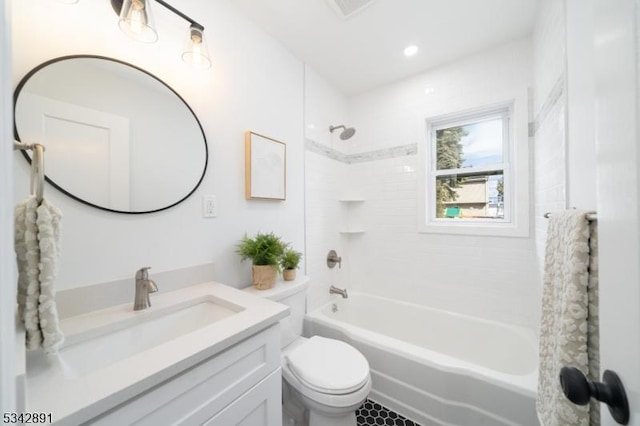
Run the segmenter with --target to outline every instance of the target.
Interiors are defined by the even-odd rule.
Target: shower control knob
[[[589,380],[578,368],[565,366],[561,369],[559,377],[561,386],[564,394],[570,401],[578,405],[584,405],[588,404],[591,398],[606,403],[612,416],[617,423],[625,425],[629,422],[629,408],[625,390],[618,376],[615,372],[606,369],[603,374],[603,382],[596,382]]]
[[[334,268],[336,264],[341,268],[342,257],[338,256],[336,251],[334,250],[330,250],[327,256],[327,266],[330,268]]]

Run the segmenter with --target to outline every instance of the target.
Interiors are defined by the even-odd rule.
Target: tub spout
[[[341,295],[344,299],[348,298],[348,296],[347,289],[341,289],[334,287],[336,286],[331,285],[329,292],[331,294],[337,294]]]

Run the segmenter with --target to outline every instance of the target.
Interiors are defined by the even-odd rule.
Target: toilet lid
[[[317,336],[313,336],[301,345],[292,350],[289,354],[285,355],[286,362],[294,376],[306,386],[316,391],[331,394],[344,394],[353,392],[361,388],[369,378],[369,366],[365,357],[353,347],[341,341]]]

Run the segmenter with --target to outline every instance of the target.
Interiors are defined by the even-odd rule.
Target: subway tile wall
[[[385,87],[349,99],[347,121],[358,130],[350,141],[325,143],[317,134],[307,132],[306,170],[307,268],[314,284],[309,304],[312,309],[330,299],[324,293],[330,282],[353,291],[361,291],[461,313],[535,328],[539,302],[539,275],[537,266],[535,238],[507,238],[428,234],[418,233],[418,180],[421,176],[415,147],[424,135],[424,120],[429,117],[507,100],[516,91],[532,87],[531,39],[522,39]],[[323,264],[329,244],[335,244],[344,260],[342,269],[330,270]],[[338,232],[345,226],[364,229],[365,233],[343,234]],[[344,193],[365,201],[349,203],[339,201]]]
[[[339,199],[346,184],[346,164],[307,150],[305,162],[306,174],[306,198],[305,202],[306,228],[306,257],[305,262],[307,273],[311,278],[311,283],[308,295],[308,305],[310,309],[323,305],[330,300],[329,288],[332,284],[341,287],[347,286],[347,274],[349,269],[350,259],[346,252],[347,248],[346,243],[339,232],[341,228],[343,218],[340,210]],[[344,258],[346,263],[341,267],[328,268],[326,262],[328,252],[333,249]]]
[[[533,111],[535,121],[532,127],[534,142],[533,146],[534,168],[534,218],[536,249],[539,272],[543,271],[547,223],[543,213],[567,209],[567,112],[565,8],[565,1],[542,0],[533,35],[533,66],[534,70]]]
[[[328,291],[331,285],[345,286],[350,263],[346,254],[346,241],[339,232],[343,216],[338,202],[348,185],[345,141],[339,139],[338,132],[330,133],[328,127],[342,124],[349,125],[346,98],[310,67],[305,66],[305,94],[304,98],[305,134],[305,256],[304,261],[306,274],[311,277],[307,303],[309,310],[328,302],[330,298]],[[326,262],[327,252],[332,249],[345,258],[346,262],[341,268],[328,268]]]
[[[349,181],[358,186],[365,200],[359,220],[366,233],[351,238],[348,254],[352,265],[349,285],[353,289],[422,305],[495,320],[531,326],[537,305],[535,301],[536,275],[531,238],[505,238],[447,235],[418,233],[418,155],[402,157],[350,165]]]

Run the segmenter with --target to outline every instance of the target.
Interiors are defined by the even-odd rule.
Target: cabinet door
[[[144,393],[135,396],[120,406],[91,421],[92,426],[132,425],[141,426],[174,425],[194,425],[201,424],[224,409],[274,371],[280,371],[280,340],[279,323],[186,370]],[[228,426],[222,422],[221,426]]]
[[[282,426],[281,389],[282,383],[280,367],[274,372],[243,395],[215,416],[206,422],[203,426]]]

